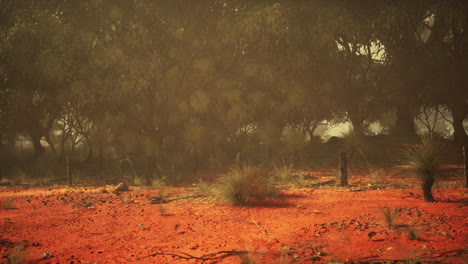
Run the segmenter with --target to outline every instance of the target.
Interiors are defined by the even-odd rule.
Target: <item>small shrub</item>
[[[429,134],[427,135],[421,136],[420,143],[416,145],[410,147],[404,152],[405,160],[411,167],[414,172],[422,179],[422,189],[425,201],[430,202],[435,202],[434,198],[432,194],[432,187],[435,181],[435,178],[439,171],[442,161],[443,154],[442,150],[442,146],[439,141]]]
[[[204,180],[200,179],[199,180],[198,184],[196,184],[197,188],[198,188],[198,192],[203,195],[210,195],[212,190],[211,189],[209,185],[202,181]]]
[[[290,181],[293,176],[293,170],[294,164],[292,163],[287,164],[283,159],[283,164],[281,167],[277,167],[276,164],[272,164],[274,165],[274,177],[278,180],[283,182],[287,182]]]
[[[239,257],[241,261],[240,263],[243,264],[253,264],[258,263],[258,257],[253,254],[254,253],[249,252],[248,253],[244,253],[238,254]]]
[[[151,181],[151,187],[156,188],[161,188],[165,187],[169,185],[167,179],[168,178],[162,177],[154,177]]]
[[[10,264],[18,264],[27,263],[27,258],[28,260],[29,255],[24,246],[22,245],[16,245],[8,254],[7,258]]]
[[[260,169],[255,167],[246,166],[244,167],[232,169],[229,173],[219,178],[216,188],[217,195],[222,200],[228,203],[238,206],[246,205],[249,200],[256,197],[257,199],[267,197],[271,190],[271,184],[268,178],[260,172]]]
[[[273,176],[274,180],[278,181],[282,184],[289,184],[293,186],[301,187],[305,186],[305,174],[299,173],[294,173],[293,169],[294,165],[294,163],[287,163],[283,160],[283,164],[281,167],[277,167],[274,163],[274,174]]]
[[[144,177],[140,176],[136,176],[134,179],[134,184],[137,186],[144,186],[148,183],[146,183],[146,179]],[[153,184],[154,179],[152,182]]]

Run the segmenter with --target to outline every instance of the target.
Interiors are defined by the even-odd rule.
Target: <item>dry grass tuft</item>
[[[215,192],[220,199],[230,204],[238,206],[244,206],[253,198],[257,199],[264,198],[271,192],[271,184],[268,178],[265,174],[261,173],[261,170],[257,167],[245,166],[240,168],[235,168],[225,175],[220,177],[215,188]]]

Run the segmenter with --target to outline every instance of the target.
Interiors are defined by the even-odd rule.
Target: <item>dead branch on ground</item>
[[[183,252],[173,251],[175,252],[169,253],[165,253],[163,252],[150,254],[136,259],[127,259],[127,261],[138,261],[146,258],[158,256],[170,256],[174,257],[174,259],[165,263],[170,263],[174,262],[178,260],[198,260],[203,261],[200,263],[204,263],[205,261],[220,260],[230,256],[237,255],[247,254],[250,252],[248,251],[220,251],[208,254],[203,255],[199,257]]]

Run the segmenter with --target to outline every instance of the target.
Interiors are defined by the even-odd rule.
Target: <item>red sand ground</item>
[[[202,255],[206,259],[213,258],[205,263],[242,263],[238,255],[229,255],[230,251],[250,251],[242,258],[253,258],[259,263],[285,263],[372,262],[409,261],[456,263],[467,263],[468,255],[467,190],[463,188],[463,177],[459,171],[449,179],[444,180],[433,192],[438,202],[425,203],[415,182],[395,175],[386,176],[379,186],[388,186],[397,182],[412,185],[411,189],[374,189],[369,186],[367,177],[353,176],[349,189],[319,184],[333,179],[329,171],[311,172],[308,179],[309,187],[283,190],[278,198],[269,198],[244,207],[235,207],[214,202],[210,197],[196,197],[198,187],[170,187],[160,190],[137,188],[119,195],[101,192],[102,188],[39,188],[27,189],[18,187],[0,188],[0,254],[2,263],[9,263],[8,257],[19,250],[14,245],[23,244],[22,256],[27,256],[25,263],[153,263],[202,263]],[[165,204],[149,204],[146,198],[158,196],[162,190],[168,198],[180,198]],[[389,226],[384,215],[385,207],[394,219],[394,226]],[[414,240],[408,238],[411,230],[419,237]],[[111,192],[115,186],[105,186]],[[52,256],[41,257],[48,251]]]

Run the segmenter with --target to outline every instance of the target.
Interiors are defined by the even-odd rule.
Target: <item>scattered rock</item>
[[[116,188],[113,192],[113,193],[117,194],[116,193],[120,192],[129,191],[129,187],[128,186],[125,182],[122,182],[118,184]]]
[[[41,255],[43,259],[48,259],[52,257],[53,257],[52,253],[45,251],[47,252],[42,253]]]
[[[371,238],[373,237],[378,233],[371,231],[373,232],[369,232],[368,235],[369,239],[373,239]]]

